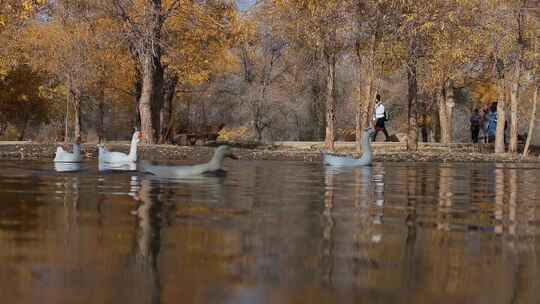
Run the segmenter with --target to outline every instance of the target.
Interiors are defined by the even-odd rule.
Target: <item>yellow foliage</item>
[[[499,94],[499,90],[497,86],[493,83],[489,81],[476,81],[471,84],[471,91],[473,98],[477,103],[476,107],[488,107],[492,102],[496,102]]]
[[[248,128],[244,127],[239,127],[235,128],[225,128],[219,131],[219,133],[218,140],[223,141],[241,141],[249,139],[250,135],[250,131]]]
[[[234,45],[239,34],[239,24],[234,7],[211,1],[204,2],[190,1],[182,1],[178,13],[168,19],[164,29],[168,36],[167,50],[164,54],[163,63],[180,78],[180,82],[185,85],[196,85],[209,80],[211,75],[223,73],[236,69],[238,65],[237,59],[230,51]]]
[[[36,9],[43,5],[48,1],[45,0],[4,0],[0,2],[0,31],[4,29],[12,23],[28,18],[34,11]]]

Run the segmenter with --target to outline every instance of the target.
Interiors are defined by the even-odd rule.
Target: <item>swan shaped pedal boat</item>
[[[137,162],[137,147],[142,137],[142,133],[138,131],[133,133],[130,149],[128,154],[120,152],[112,152],[107,149],[104,145],[98,145],[98,158],[100,163],[104,163],[120,165]]]
[[[371,145],[371,139],[375,131],[373,128],[368,128],[364,130],[362,141],[362,147],[363,153],[361,157],[357,159],[349,156],[331,155],[333,154],[323,153],[323,161],[324,165],[336,167],[348,167],[369,166],[372,164],[373,156]]]
[[[212,158],[208,163],[195,165],[169,166],[158,166],[145,163],[142,164],[142,171],[155,175],[161,178],[186,178],[207,175],[218,175],[224,173],[223,164],[225,158],[237,159],[229,146],[224,145],[217,148]]]
[[[120,162],[112,163],[98,162],[98,171],[100,172],[113,171],[137,171],[137,163],[135,162]]]
[[[81,157],[80,138],[78,138],[76,142],[73,145],[73,152],[68,152],[64,150],[62,146],[58,146],[55,155],[54,162],[57,163],[77,163],[81,162]]]
[[[71,172],[77,172],[81,170],[81,164],[78,162],[55,162],[54,164],[54,168],[56,172],[64,173]]]

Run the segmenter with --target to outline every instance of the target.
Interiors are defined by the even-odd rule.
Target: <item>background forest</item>
[[[499,117],[506,117],[508,148],[504,144],[505,123],[500,118],[497,130],[496,152],[517,152],[519,134],[530,133],[536,122],[536,103],[540,74],[540,0],[286,0],[246,1],[218,0],[0,0],[0,140],[68,141],[80,135],[87,142],[127,139],[135,127],[142,129],[145,143],[171,143],[179,133],[205,133],[219,131],[222,139],[269,142],[285,140],[304,141],[325,140],[326,148],[333,149],[334,140],[360,141],[361,130],[371,124],[375,94],[380,94],[389,114],[388,129],[414,151],[424,135],[428,140],[445,143],[471,141],[468,126],[471,111],[498,102]]]

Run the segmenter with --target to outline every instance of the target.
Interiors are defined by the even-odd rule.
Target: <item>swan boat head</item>
[[[375,133],[375,129],[372,127],[367,127],[369,128],[365,128],[364,131],[365,136],[372,137]]]
[[[132,143],[136,144],[136,145],[140,143],[142,139],[143,135],[143,133],[139,131],[135,131],[133,134],[132,139]]]
[[[214,154],[214,158],[225,159],[225,158],[238,159],[238,157],[237,156],[233,154],[231,147],[227,145],[222,145],[217,148]]]

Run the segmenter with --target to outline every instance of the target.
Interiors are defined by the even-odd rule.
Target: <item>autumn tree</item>
[[[13,31],[20,26],[41,8],[46,4],[47,0],[0,0],[0,40],[7,42],[11,40],[10,34],[14,35]],[[6,73],[10,65],[14,65],[13,58],[9,52],[6,52],[5,48],[0,48],[0,76]]]
[[[401,55],[407,75],[407,137],[407,150],[417,151],[418,139],[418,124],[417,120],[418,106],[418,65],[423,45],[422,26],[429,20],[430,14],[433,10],[433,2],[429,1],[420,1],[408,0],[397,3],[395,8],[400,12],[395,21],[398,29],[400,40],[403,46]]]
[[[168,7],[164,7],[161,0],[144,0],[138,1],[120,0],[104,1],[103,5],[114,18],[121,22],[124,33],[124,38],[130,46],[136,57],[141,75],[141,94],[138,105],[141,119],[141,130],[144,135],[144,143],[156,143],[158,136],[157,129],[159,125],[159,111],[162,105],[161,91],[163,86],[163,68],[161,60],[164,43],[163,38],[163,25],[171,15],[175,13],[179,8],[181,1],[175,1]]]
[[[242,28],[238,20],[235,7],[232,3],[225,1],[212,1],[198,2],[194,1],[183,4],[178,13],[170,17],[164,28],[167,38],[166,44],[167,48],[163,51],[164,85],[162,91],[163,105],[160,111],[160,143],[170,142],[172,129],[176,122],[174,115],[175,98],[178,92],[186,92],[199,85],[207,83],[225,73],[236,71],[238,67],[238,62],[233,51],[241,42]]]
[[[359,63],[358,74],[362,78],[358,82],[357,93],[358,91],[358,100],[356,104],[356,145],[357,151],[361,151],[361,141],[364,129],[370,126],[372,122],[372,116],[375,105],[375,96],[376,92],[379,88],[377,87],[378,79],[382,78],[383,69],[376,68],[385,65],[389,67],[395,68],[392,53],[392,49],[396,47],[395,42],[397,32],[395,25],[390,22],[396,18],[394,9],[391,1],[363,1],[353,0],[346,3],[349,6],[351,33],[353,33],[352,42],[353,49]]]
[[[202,75],[201,71],[212,64],[207,57],[199,56],[207,51],[211,54],[216,54],[212,51],[220,42],[222,47],[227,44],[220,40],[226,40],[226,36],[235,20],[232,4],[226,1],[211,0],[202,2],[194,1],[168,0],[115,0],[102,2],[103,6],[110,16],[122,24],[123,33],[122,38],[129,46],[130,51],[135,59],[135,68],[140,75],[140,95],[138,105],[140,115],[141,129],[144,135],[144,143],[155,143],[164,138],[163,133],[171,123],[167,122],[170,111],[169,102],[175,95],[175,89],[178,83],[184,79],[189,80],[191,75],[180,74],[189,69],[190,73]],[[204,58],[190,63],[193,58],[199,59]],[[179,40],[185,37],[189,40]],[[217,31],[220,35],[213,35]]]
[[[528,1],[523,8],[523,12],[526,16],[529,30],[525,32],[524,38],[525,46],[523,50],[523,65],[524,69],[530,77],[528,83],[532,91],[532,108],[530,115],[527,134],[527,138],[523,152],[524,157],[528,156],[535,128],[536,119],[537,115],[538,91],[540,87],[540,12],[535,5],[535,1]]]
[[[88,101],[94,98],[92,90],[95,88],[104,89],[105,85],[104,78],[115,75],[113,66],[117,62],[109,56],[109,64],[107,64],[107,53],[117,54],[119,47],[113,44],[110,39],[104,38],[112,35],[114,26],[103,14],[99,14],[94,2],[86,0],[70,1],[59,0],[50,5],[49,9],[41,13],[43,17],[33,22],[23,33],[23,38],[18,43],[19,48],[25,52],[24,60],[35,68],[46,72],[64,85],[66,89],[66,134],[65,138],[67,141],[69,130],[68,126],[70,121],[74,123],[73,136],[76,138],[82,135],[82,108],[90,106]]]
[[[274,83],[283,78],[283,74],[288,72],[290,66],[285,59],[285,55],[287,50],[288,41],[283,37],[280,26],[280,21],[277,17],[274,6],[268,6],[264,11],[258,14],[244,16],[241,36],[239,37],[238,54],[241,66],[242,76],[247,88],[245,93],[246,97],[244,101],[249,108],[250,126],[252,128],[256,141],[261,141],[263,137],[263,133],[267,128],[271,127],[272,119],[272,111],[269,99],[269,91]]]
[[[427,95],[434,96],[437,104],[441,131],[441,142],[448,143],[452,141],[452,121],[454,102],[454,83],[468,73],[473,73],[471,67],[480,63],[479,58],[483,47],[482,38],[484,31],[480,30],[483,26],[478,20],[478,16],[480,1],[473,0],[467,1],[403,1],[394,4],[399,13],[398,17],[395,22],[399,34],[397,40],[401,43],[401,47],[397,47],[396,57],[401,58],[407,74],[408,92],[408,131],[407,148],[412,151],[417,149],[419,91]]]
[[[524,91],[523,88],[527,86],[524,80],[524,76],[527,72],[534,75],[535,71],[535,52],[534,48],[535,41],[538,37],[538,29],[540,25],[538,18],[537,5],[537,1],[521,0],[514,0],[503,3],[502,11],[508,11],[507,17],[510,18],[510,37],[506,36],[509,41],[510,47],[507,65],[511,66],[510,71],[510,133],[509,152],[513,153],[517,153],[518,136],[518,110],[520,98]]]
[[[24,139],[29,126],[38,126],[47,121],[48,117],[50,101],[47,97],[43,85],[48,75],[34,71],[29,66],[23,65],[19,65],[15,68],[10,70],[4,78],[0,80],[0,122],[11,124],[17,128],[19,134],[18,140]]]
[[[346,21],[346,8],[341,1],[332,0],[318,1],[290,0],[274,0],[275,5],[280,9],[282,18],[287,22],[290,41],[304,48],[308,51],[318,54],[323,61],[325,70],[326,129],[325,140],[325,149],[334,151],[336,112],[336,95],[335,91],[336,71],[336,66],[340,53],[346,48],[347,42],[346,36],[349,34],[344,32]]]
[[[463,83],[465,79],[475,73],[474,67],[481,65],[485,44],[484,33],[477,19],[480,8],[478,1],[440,1],[432,9],[429,17],[420,28],[423,34],[424,44],[422,54],[423,80],[421,84],[422,91],[426,94],[434,97],[438,111],[442,143],[451,143],[453,139],[453,109],[455,105],[454,87],[457,82]]]

